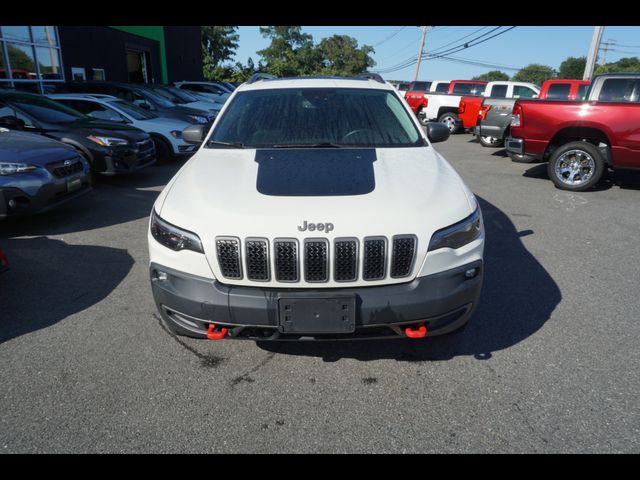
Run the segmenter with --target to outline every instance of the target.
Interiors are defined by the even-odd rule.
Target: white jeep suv
[[[465,326],[479,301],[483,272],[484,227],[478,202],[455,171],[430,143],[448,139],[448,129],[438,122],[422,127],[395,89],[374,73],[350,78],[267,78],[256,75],[232,94],[208,133],[198,124],[183,131],[183,139],[202,145],[161,192],[151,212],[149,235],[150,273],[153,295],[164,324],[174,333],[208,339],[241,338],[260,340],[422,337],[457,331]]]

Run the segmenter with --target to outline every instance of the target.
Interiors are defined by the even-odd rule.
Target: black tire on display
[[[583,141],[575,141],[566,144],[556,149],[551,156],[548,163],[548,175],[557,188],[570,191],[585,191],[595,186],[602,178],[606,169],[604,157],[599,148],[591,143]]]
[[[443,123],[448,127],[452,135],[458,133],[460,130],[460,122],[459,118],[457,114],[453,112],[448,112],[443,114],[438,118],[438,122]]]

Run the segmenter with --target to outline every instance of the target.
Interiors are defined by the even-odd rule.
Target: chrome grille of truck
[[[360,241],[356,238],[338,238],[333,241],[333,249],[327,238],[310,238],[302,241],[292,238],[275,238],[271,249],[269,239],[252,237],[244,239],[242,247],[239,239],[235,237],[216,237],[217,258],[220,271],[224,278],[238,280],[243,279],[243,263],[248,281],[259,281],[294,282],[320,283],[332,280],[336,282],[354,282],[360,279],[368,281],[382,280],[388,277],[395,279],[407,277],[413,272],[417,249],[417,238],[413,235],[397,235],[389,242],[385,236],[367,237],[362,240],[362,254],[360,250]]]

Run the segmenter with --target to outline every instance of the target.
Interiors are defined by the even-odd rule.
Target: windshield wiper
[[[271,146],[270,148],[347,148],[347,146],[328,142],[321,142],[323,143],[311,144],[276,144]]]
[[[244,144],[240,143],[230,142],[217,141],[213,140],[209,140],[207,143],[207,146],[213,145],[217,145],[229,147],[234,148],[238,148],[242,149],[245,148]]]

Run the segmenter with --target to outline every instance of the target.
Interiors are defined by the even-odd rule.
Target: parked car
[[[532,162],[538,160],[548,160],[548,176],[558,188],[574,191],[584,191],[596,185],[608,169],[640,168],[640,73],[621,73],[597,76],[593,79],[586,102],[575,102],[544,100],[531,101],[518,100],[513,109],[510,136],[506,141],[506,149],[513,161]]]
[[[455,80],[450,82],[438,81],[432,82],[430,88],[430,92],[412,91],[407,92],[405,96],[407,102],[423,124],[433,121],[437,121],[445,124],[449,129],[452,134],[459,132],[462,127],[458,114],[459,105],[462,95],[469,96],[473,95],[478,96],[482,95],[487,82],[471,80]],[[437,91],[438,89],[442,90],[446,84],[447,92],[443,93]]]
[[[406,93],[408,92],[410,87],[410,83],[406,83],[402,82],[403,83],[399,83],[395,86],[402,98],[405,98]]]
[[[69,82],[58,87],[56,93],[83,93],[111,95],[122,99],[142,108],[148,109],[162,117],[173,118],[194,124],[211,124],[218,113],[177,105],[161,96],[156,94],[140,85],[114,82],[102,82],[92,81],[90,82]]]
[[[557,79],[552,79],[544,82],[541,87],[539,97],[540,99],[557,100],[576,100],[580,101],[586,99],[586,94],[591,81],[585,80]]]
[[[149,233],[150,275],[154,298],[164,324],[177,334],[209,339],[246,338],[257,340],[422,337],[453,332],[464,327],[478,303],[483,275],[484,232],[479,203],[455,171],[430,144],[448,139],[449,130],[436,122],[423,128],[393,87],[376,75],[349,78],[252,79],[236,89],[209,134],[196,124],[183,132],[186,139],[203,145],[158,197],[152,210]]]
[[[4,273],[9,270],[9,263],[8,258],[1,248],[0,249],[0,274]]]
[[[223,105],[212,100],[207,100],[197,97],[186,91],[173,86],[153,84],[145,84],[145,87],[155,93],[178,105],[210,112],[215,119]]]
[[[173,83],[178,88],[188,91],[199,97],[210,100],[213,100],[219,103],[225,103],[231,94],[228,87],[215,82],[195,81],[182,81]]]
[[[476,102],[481,101],[476,118],[476,125],[473,131],[482,146],[487,147],[500,147],[504,145],[504,139],[507,134],[511,119],[511,112],[517,98],[537,98],[540,92],[540,87],[532,83],[516,82],[493,82],[491,90],[487,89],[484,96],[480,98],[463,97],[460,102],[465,101],[468,109],[473,110]]]
[[[0,219],[46,211],[89,192],[91,188],[89,165],[76,150],[59,142],[39,135],[0,128]],[[0,251],[0,270],[2,270],[2,255]]]
[[[238,86],[231,82],[222,82],[223,85],[227,86],[230,92],[233,92],[237,87]]]
[[[48,97],[93,118],[128,124],[148,133],[153,141],[156,152],[156,158],[160,161],[165,161],[179,156],[190,155],[195,151],[196,147],[185,142],[182,138],[182,130],[191,124],[177,119],[160,117],[155,114],[116,97],[104,95],[74,94],[55,94]]]
[[[111,175],[137,171],[156,162],[154,144],[148,134],[134,127],[120,123],[98,120],[83,114],[60,103],[41,95],[19,92],[6,92],[0,92],[0,126],[13,130],[21,130],[42,135],[59,141],[76,149],[89,163],[93,172]]]

